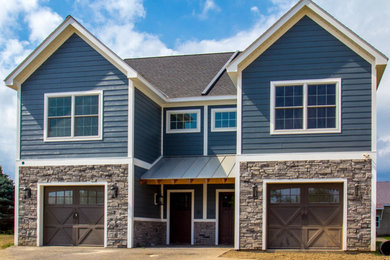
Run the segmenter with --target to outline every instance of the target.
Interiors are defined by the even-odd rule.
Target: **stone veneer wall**
[[[326,160],[304,161],[278,161],[256,162],[241,162],[240,167],[240,249],[262,249],[262,241],[263,189],[263,179],[315,179],[340,178],[347,179],[348,185],[347,250],[356,250],[369,251],[371,240],[371,180],[372,178],[371,159],[363,160]],[[257,183],[259,194],[258,199],[252,199],[252,186]],[[359,184],[361,197],[356,198],[354,193],[355,189],[355,184]]]
[[[194,241],[195,245],[215,245],[215,235],[216,223],[214,222],[194,222]]]
[[[166,245],[166,222],[148,221],[140,221],[136,220],[134,223],[134,247],[140,247],[157,246]]]
[[[107,216],[107,247],[127,247],[128,197],[128,164],[124,165],[61,166],[19,167],[19,220],[19,245],[28,245],[33,246],[37,245],[37,183],[70,182],[108,182],[108,192],[115,183],[118,187],[118,198],[112,198],[108,195]],[[23,189],[26,187],[31,188],[32,197],[28,199],[23,199]]]

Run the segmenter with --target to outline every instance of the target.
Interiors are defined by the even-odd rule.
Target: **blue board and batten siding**
[[[309,18],[305,16],[242,72],[242,153],[266,153],[330,151],[371,151],[371,65]],[[341,133],[329,134],[270,135],[270,81],[286,80],[320,79],[324,78],[342,78],[342,116]]]
[[[114,157],[127,156],[128,118],[128,80],[123,74],[78,36],[74,34],[23,83],[21,91],[21,159],[52,158],[106,157]],[[94,141],[43,142],[44,117],[44,93],[89,91],[91,90],[103,90],[103,140]]]
[[[203,155],[203,128],[204,130],[203,117],[204,111],[203,107],[180,107],[176,108],[170,108],[164,109],[164,156],[169,156],[192,155]],[[200,118],[197,120],[200,120],[200,132],[192,133],[166,133],[166,111],[173,110],[187,110],[190,109],[200,109]]]
[[[224,106],[209,106],[208,109],[208,155],[229,154],[236,154],[236,131],[216,132],[211,132],[212,116],[211,118],[212,109],[219,108],[236,108],[236,106],[228,105]]]
[[[153,163],[156,159],[160,157],[161,153],[161,107],[136,88],[135,93],[135,112],[134,139],[134,152],[135,158],[145,161],[149,163]]]

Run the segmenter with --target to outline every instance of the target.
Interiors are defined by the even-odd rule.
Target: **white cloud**
[[[63,19],[56,13],[52,11],[48,8],[41,8],[28,13],[25,18],[31,31],[29,38],[31,42],[41,42],[60,24]]]
[[[98,0],[100,1],[84,1],[84,5],[87,2],[88,7],[92,8],[96,15],[93,19],[97,21],[101,21],[103,22],[107,20],[107,17],[110,17],[110,19],[115,19],[119,23],[124,23],[133,22],[137,18],[141,17],[145,17],[146,13],[143,4],[143,0]]]
[[[259,13],[259,8],[256,6],[252,6],[250,9],[251,12],[255,13]]]
[[[221,8],[213,1],[215,0],[206,0],[203,6],[202,12],[199,14],[199,18],[204,19],[206,19],[208,15],[209,12],[213,11],[217,12],[221,11]]]

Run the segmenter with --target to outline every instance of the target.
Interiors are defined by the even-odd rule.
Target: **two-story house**
[[[298,249],[375,250],[376,152],[376,91],[387,63],[386,57],[310,0],[301,0],[279,20],[245,50],[238,52],[127,59],[120,58],[70,16],[5,79],[6,85],[17,91],[18,103],[15,245],[97,245],[109,247],[129,247],[174,244],[233,245],[237,249]]]

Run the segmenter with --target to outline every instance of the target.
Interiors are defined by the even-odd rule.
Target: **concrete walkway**
[[[216,259],[233,259],[231,258],[218,257],[227,251],[228,251],[232,248],[221,248],[217,247],[205,248],[194,247],[178,248],[144,248],[126,249],[108,248],[86,247],[26,247],[11,247],[4,250],[0,250],[0,260],[13,259],[30,260],[34,259],[51,260],[69,259],[70,260],[101,260],[140,259],[165,259],[174,260],[197,259],[207,260]]]

